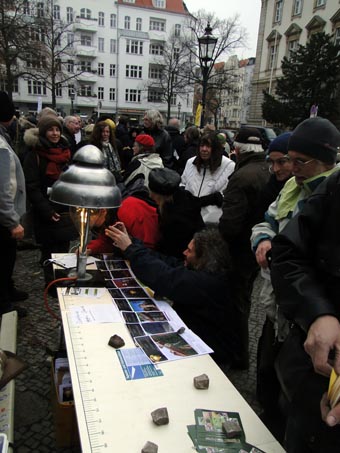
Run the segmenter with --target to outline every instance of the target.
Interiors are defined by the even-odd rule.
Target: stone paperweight
[[[242,433],[242,429],[237,418],[231,418],[227,420],[222,424],[222,428],[228,438],[232,438],[239,437]]]
[[[116,349],[123,347],[125,344],[124,340],[119,336],[117,335],[112,335],[109,340],[108,345]]]
[[[205,374],[204,374],[194,377],[194,385],[196,389],[208,389],[209,387],[209,377]]]
[[[168,424],[169,423],[169,419],[168,412],[166,407],[165,407],[154,410],[151,414],[152,418],[154,423],[159,426],[162,425]]]
[[[141,453],[157,453],[158,451],[158,445],[155,444],[155,443],[148,441],[147,441],[142,450]]]

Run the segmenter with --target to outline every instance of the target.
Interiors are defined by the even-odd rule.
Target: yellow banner
[[[196,110],[195,121],[195,126],[200,127],[201,116],[202,112],[202,104],[199,103]]]

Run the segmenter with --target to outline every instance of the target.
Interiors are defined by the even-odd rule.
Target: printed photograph
[[[124,288],[123,287],[122,292],[126,298],[136,298],[147,297],[147,295],[145,291],[142,288],[138,287],[136,288]]]
[[[151,335],[152,340],[154,341],[161,350],[165,349],[172,354],[176,356],[188,357],[197,354],[197,351],[193,349],[191,345],[186,342],[180,335],[175,332],[171,333],[168,333],[155,335]]]
[[[127,323],[126,326],[128,329],[132,338],[139,337],[145,335],[145,333],[142,328],[140,324]]]
[[[126,323],[138,323],[139,321],[139,320],[136,314],[133,312],[132,311],[128,312],[122,311],[121,313]]]
[[[146,322],[142,324],[142,326],[146,333],[151,335],[154,334],[160,333],[173,332],[173,328],[171,326],[168,322]]]
[[[167,359],[148,336],[143,336],[145,337],[137,337],[135,338],[135,342],[141,347],[152,362],[156,363],[164,361],[168,360]]]
[[[113,279],[125,278],[129,278],[132,277],[131,272],[127,269],[125,270],[112,270],[111,273]]]
[[[122,279],[115,279],[113,280],[115,284],[118,288],[139,288],[139,284],[137,282],[134,278],[124,278]]]
[[[115,298],[114,301],[118,309],[118,310],[123,311],[132,311],[132,309],[126,299],[119,299]]]
[[[160,311],[146,311],[142,312],[138,312],[138,314],[137,314],[140,321],[141,322],[157,322],[168,321],[164,313]]]
[[[150,311],[157,311],[158,309],[156,305],[151,299],[146,298],[144,299],[140,299],[136,300],[132,299],[128,299],[128,301],[132,308],[135,312]]]

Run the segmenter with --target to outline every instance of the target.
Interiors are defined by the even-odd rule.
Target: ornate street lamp
[[[214,52],[218,39],[212,36],[212,29],[209,22],[208,22],[204,35],[198,38],[199,46],[199,58],[202,75],[203,79],[202,84],[202,110],[200,126],[202,128],[204,127],[206,98],[208,81],[212,69],[213,63],[213,58]]]
[[[178,110],[178,118],[180,119],[181,110],[181,106],[182,106],[180,102],[179,102],[177,106]]]
[[[74,106],[75,94],[75,90],[72,88],[70,88],[69,91],[69,95],[71,102],[71,109],[70,114],[73,115],[74,113]]]

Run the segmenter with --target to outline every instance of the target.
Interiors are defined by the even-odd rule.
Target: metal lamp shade
[[[104,157],[102,152],[94,145],[86,145],[77,151],[73,159],[73,163],[59,178],[52,187],[50,195],[50,200],[57,203],[70,206],[96,209],[105,208],[112,208],[119,207],[121,203],[121,194],[116,184],[115,178],[109,170],[104,167]]]

